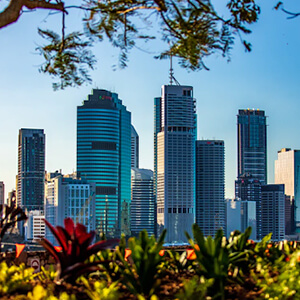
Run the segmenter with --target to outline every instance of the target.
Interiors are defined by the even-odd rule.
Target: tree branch
[[[55,3],[49,2],[45,0],[10,0],[10,2],[8,6],[1,12],[0,13],[0,28],[2,28],[7,26],[17,21],[19,18],[22,12],[22,8],[25,7],[30,10],[39,9],[46,9],[53,10],[64,11],[64,3],[59,1]]]

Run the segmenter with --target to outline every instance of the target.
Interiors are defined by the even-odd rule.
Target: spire
[[[180,84],[176,79],[174,76],[174,74],[172,64],[172,54],[170,54],[170,73],[169,77],[170,81],[170,85],[173,85],[173,79],[176,85],[180,85]]]

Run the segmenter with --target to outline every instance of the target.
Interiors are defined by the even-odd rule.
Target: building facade
[[[226,214],[226,237],[229,238],[231,233],[235,231],[236,230],[241,231],[241,201],[240,201],[236,199],[227,199],[225,200]]]
[[[45,208],[44,208],[46,220],[54,226],[64,226],[64,218],[71,218],[75,223],[80,223],[86,226],[88,231],[95,230],[95,184],[87,182],[87,180],[81,179],[74,175],[68,175],[64,176],[60,173],[56,172],[54,173],[47,173],[45,184]],[[56,241],[50,230],[46,227],[46,238],[50,241],[56,243]]]
[[[0,181],[0,204],[4,205],[2,204],[4,204],[5,194],[5,187],[4,182]]]
[[[275,163],[275,184],[285,184],[285,194],[290,197],[290,205],[295,209],[291,213],[292,224],[291,225],[294,230],[298,233],[300,232],[300,150],[292,150],[289,148],[282,148],[278,153],[278,157]]]
[[[285,193],[284,184],[270,184],[268,185],[263,185],[262,188],[262,237],[272,232],[272,241],[280,241],[285,239]]]
[[[45,223],[44,221],[45,217],[43,211],[35,210],[31,211],[29,211],[27,215],[28,217],[27,221],[25,225],[25,240],[36,241],[40,240],[41,237],[45,237]]]
[[[196,143],[196,221],[205,236],[213,236],[219,228],[225,230],[226,221],[225,220],[225,197],[224,193],[225,189],[225,174],[224,151],[224,141],[216,140],[197,140]]]
[[[18,164],[17,187],[17,204],[25,208],[29,211],[34,210],[42,210],[44,201],[44,187],[45,165],[45,135],[43,129],[27,129],[23,128],[19,130],[18,145]]]
[[[158,234],[165,228],[167,229],[166,242],[181,242],[186,241],[185,231],[191,233],[192,224],[195,222],[195,161],[196,119],[196,113],[195,100],[193,97],[193,88],[190,86],[182,86],[164,85],[162,88],[162,96],[159,98],[155,98],[154,133],[154,177],[155,181],[154,190],[157,201],[157,212]]]
[[[242,230],[246,229],[245,226],[250,226],[248,220],[253,217],[249,217],[248,211],[252,216],[255,209],[256,221],[255,219],[256,227],[256,233],[253,229],[252,235],[253,239],[257,240],[261,240],[261,232],[262,228],[261,221],[261,215],[262,211],[261,204],[261,190],[262,182],[249,174],[245,174],[241,176],[235,182],[235,197],[241,201],[249,201],[256,204],[254,209],[253,204],[249,204],[246,207],[244,203],[245,210],[244,208],[244,220],[246,220],[244,223],[245,225],[242,224]]]
[[[133,125],[131,125],[131,168],[139,168],[139,137]]]
[[[265,112],[260,110],[243,109],[245,110],[239,110],[237,117],[238,154],[238,177],[244,174],[249,173],[255,178],[259,180],[264,184],[267,184],[267,128]]]
[[[142,169],[132,168],[131,173],[131,191],[132,195],[131,202],[131,233],[133,236],[137,236],[141,230],[146,229],[149,235],[155,235],[155,226],[156,228],[155,217],[156,212],[155,209],[155,199],[153,191],[153,171],[148,169]]]
[[[91,95],[84,101],[82,106],[77,106],[77,171],[81,174],[81,178],[95,183],[96,187],[95,212],[96,218],[96,227],[99,232],[103,232],[107,237],[116,237],[120,236],[121,232],[128,231],[131,195],[131,114],[122,103],[117,94],[104,90],[94,89]]]

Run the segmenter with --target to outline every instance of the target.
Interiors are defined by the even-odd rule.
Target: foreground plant
[[[30,290],[31,286],[30,281],[36,276],[33,268],[26,268],[24,264],[22,264],[19,266],[14,266],[8,267],[5,261],[0,264],[0,296],[8,295],[16,291],[23,292]]]
[[[232,234],[229,240],[226,239],[221,229],[216,232],[215,238],[209,236],[205,238],[197,224],[193,224],[193,232],[194,240],[186,233],[189,242],[194,249],[198,266],[195,270],[198,275],[202,276],[206,279],[213,279],[214,283],[209,290],[212,296],[216,299],[225,299],[225,286],[228,281],[230,274],[232,280],[234,277],[235,279],[241,281],[240,271],[249,273],[249,256],[254,253],[252,247],[249,237],[251,233],[251,228],[246,229],[245,233],[236,232]]]
[[[138,238],[133,237],[128,240],[128,244],[131,254],[127,261],[125,260],[123,251],[117,250],[120,259],[122,263],[122,271],[124,279],[123,284],[126,285],[129,291],[136,295],[140,295],[140,297],[150,297],[155,294],[165,270],[163,266],[164,258],[160,255],[166,234],[166,230],[163,231],[157,242],[154,236],[149,237],[146,230],[142,230],[139,234]]]
[[[104,240],[91,245],[92,242],[95,236],[95,230],[88,233],[85,226],[78,223],[75,227],[73,220],[67,217],[64,221],[65,228],[57,225],[55,229],[47,220],[44,221],[54,235],[62,250],[58,251],[46,238],[42,238],[40,242],[45,249],[54,257],[57,265],[57,279],[64,280],[73,284],[80,275],[98,270],[97,262],[88,263],[87,260],[90,256],[102,250],[110,248],[119,242],[117,239],[108,240]]]
[[[27,217],[23,210],[19,207],[4,205],[0,205],[1,220],[0,221],[0,250],[1,248],[1,244],[4,236],[7,232],[9,229],[13,229],[15,226],[17,222],[24,221],[28,218]]]

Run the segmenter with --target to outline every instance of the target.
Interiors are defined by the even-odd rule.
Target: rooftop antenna
[[[170,81],[170,85],[173,85],[173,79],[175,83],[175,84],[179,86],[180,84],[176,79],[174,76],[174,74],[172,64],[172,54],[170,54],[170,76],[169,74]]]

